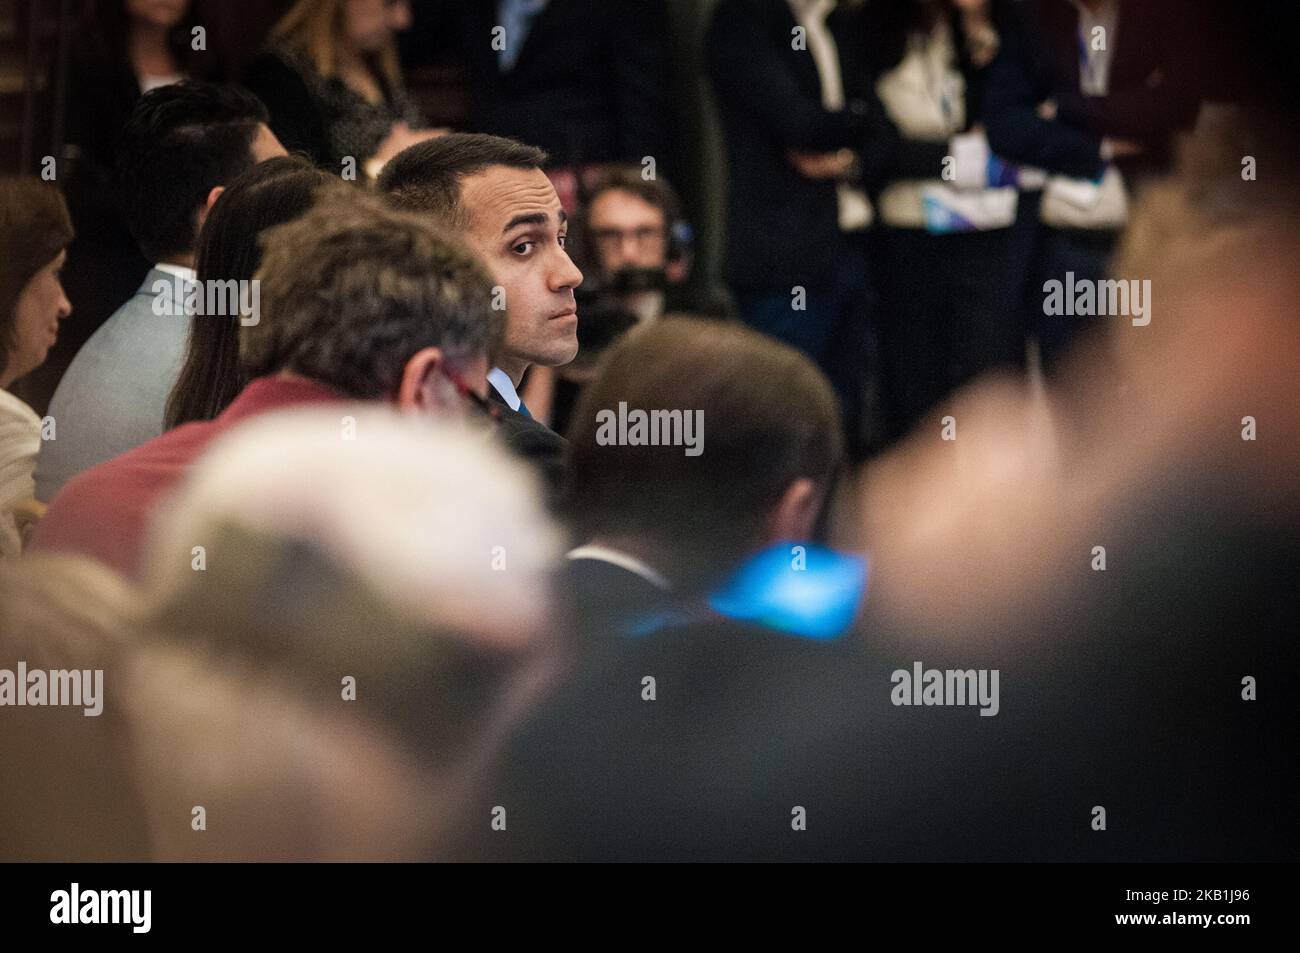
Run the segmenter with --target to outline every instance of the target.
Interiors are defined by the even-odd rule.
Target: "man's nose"
[[[559,257],[551,274],[551,290],[560,290],[566,288],[577,288],[584,279],[582,272],[576,266],[566,251],[560,247]]]

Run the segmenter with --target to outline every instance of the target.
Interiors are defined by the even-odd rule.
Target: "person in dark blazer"
[[[1297,754],[1293,703],[1295,643],[1278,623],[1296,621],[1296,534],[1257,526],[1240,535],[1217,535],[1222,527],[1163,515],[1142,528],[1190,532],[1173,537],[1199,554],[1194,585],[1159,556],[1168,535],[1138,533],[1133,578],[1105,580],[1096,572],[1049,615],[1059,626],[1027,621],[1007,631],[971,618],[960,632],[864,623],[855,642],[813,643],[722,619],[696,622],[636,638],[608,640],[577,664],[517,730],[459,829],[461,841],[446,856],[466,860],[593,861],[1104,862],[1295,861],[1300,846],[1287,767]],[[895,703],[902,673],[911,677],[918,661],[934,672],[999,671],[996,710],[991,702],[919,708]],[[1243,703],[1238,673],[1276,672],[1278,696]],[[491,831],[486,819],[497,804],[509,810],[508,831]],[[1105,829],[1095,827],[1097,805],[1105,808]]]
[[[1095,176],[1112,160],[1130,181],[1148,174],[1167,172],[1172,164],[1174,137],[1195,122],[1207,63],[1203,8],[1201,3],[1137,2],[1130,0],[1031,0],[1016,6],[1022,11],[1017,30],[1010,30],[998,56],[990,65],[986,80],[986,125],[995,151],[1013,160],[1075,177]],[[1095,71],[1098,53],[1109,54],[1105,84],[1084,88],[1090,57]],[[1113,16],[1111,34],[1099,34],[1080,13],[1080,9]],[[1084,43],[1088,57],[1081,53],[1081,29]],[[1092,49],[1104,42],[1106,50]]]
[[[543,480],[547,501],[554,505],[557,499],[563,476],[563,469],[568,443],[562,436],[521,410],[512,408],[489,381],[487,400],[493,405],[493,413],[500,439],[516,454],[531,463]]]
[[[1051,365],[1084,328],[1097,323],[1082,317],[1048,317],[1043,314],[1042,285],[1073,271],[1077,280],[1102,280],[1127,216],[1127,207],[1141,183],[1167,172],[1172,164],[1176,135],[1194,124],[1211,62],[1206,40],[1211,34],[1204,4],[1122,0],[1031,0],[1018,6],[1022,15],[1008,25],[1002,48],[986,72],[984,114],[990,146],[1011,161],[1045,170],[1049,177],[1038,214],[1042,223],[1025,304],[1028,332],[1040,342],[1045,360]],[[1060,188],[1067,179],[1085,184],[1082,192]],[[1084,208],[1066,196],[1093,197]]]
[[[1249,81],[1256,121],[1213,129],[1207,147],[1135,232],[1149,249],[1139,264],[1179,297],[1178,320],[1126,338],[1129,365],[1145,385],[1118,395],[1102,387],[1068,391],[1066,417],[1099,424],[1075,430],[1074,465],[1049,497],[1084,510],[1062,527],[1062,506],[1026,503],[1027,482],[988,472],[989,485],[972,491],[964,467],[938,479],[932,498],[948,504],[954,488],[980,500],[937,532],[924,505],[891,544],[873,533],[876,552],[893,564],[894,583],[873,591],[875,611],[861,621],[870,649],[853,661],[805,642],[758,640],[750,629],[712,623],[614,643],[555,690],[517,735],[469,810],[459,857],[594,860],[839,859],[877,861],[1293,861],[1300,855],[1295,786],[1300,544],[1295,472],[1296,403],[1284,400],[1300,351],[1293,311],[1298,210],[1293,182],[1300,147],[1280,89],[1296,89],[1297,70],[1281,8],[1267,14],[1240,4],[1251,23]],[[896,669],[909,673],[918,660],[937,669],[1000,668],[1000,713],[985,718],[969,705],[920,707],[893,703]],[[1244,453],[1236,429],[1217,425],[1215,407],[1269,406],[1273,437]],[[1089,571],[1085,557],[1094,538],[1125,554],[1105,572]],[[1246,141],[1274,175],[1243,182],[1239,148]],[[492,830],[487,819],[494,805],[509,806],[509,831]],[[1017,542],[989,541],[989,525],[1018,525]],[[1234,340],[1234,348],[1186,348],[1189,333],[1198,341]],[[1254,308],[1232,309],[1234,288],[1249,289]],[[902,595],[930,612],[899,612]]]
[[[722,0],[715,11],[706,40],[705,57],[718,102],[728,154],[727,229],[724,271],[744,322],[804,351],[826,371],[840,399],[850,451],[858,442],[866,363],[869,358],[870,286],[866,270],[865,231],[871,220],[870,206],[857,186],[871,182],[897,142],[855,59],[861,12],[855,4],[832,5],[814,0]]]
[[[433,217],[460,236],[485,264],[495,280],[492,308],[506,311],[506,332],[488,377],[490,397],[502,436],[510,447],[535,465],[553,490],[566,441],[532,416],[517,390],[531,365],[558,366],[571,362],[577,354],[577,308],[574,290],[584,278],[566,252],[568,220],[553,186],[542,170],[548,159],[544,151],[516,141],[490,135],[457,133],[418,144],[400,153],[385,169],[378,183],[388,202],[398,208]]]
[[[464,68],[471,101],[471,125],[477,131],[518,139],[545,150],[555,167],[578,167],[618,162],[640,163],[645,156],[654,156],[659,171],[671,175],[668,99],[670,84],[667,54],[668,27],[666,5],[660,0],[446,0],[421,5],[408,47],[418,57],[421,47],[445,46],[448,34],[460,39],[456,54]]]
[[[582,391],[569,433],[571,444],[561,502],[581,545],[570,552],[561,577],[574,611],[578,636],[588,645],[644,633],[709,611],[710,597],[748,558],[773,545],[811,540],[840,463],[841,444],[833,392],[811,361],[797,351],[734,323],[671,317],[630,331],[606,355],[596,379]],[[638,437],[636,415],[649,415]],[[668,422],[656,430],[653,414]]]

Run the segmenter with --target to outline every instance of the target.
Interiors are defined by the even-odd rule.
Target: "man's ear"
[[[396,399],[397,408],[426,414],[440,414],[446,412],[446,401],[438,396],[442,392],[440,371],[443,359],[440,348],[426,347],[417,352],[405,363]]]
[[[220,185],[214,187],[209,193],[204,206],[200,209],[198,217],[198,228],[201,230],[205,223],[207,218],[218,199],[225,192],[225,187]]]
[[[792,481],[768,517],[768,537],[766,543],[794,540],[807,540],[811,538],[815,529],[821,509],[823,493],[819,486],[810,478],[800,477]]]

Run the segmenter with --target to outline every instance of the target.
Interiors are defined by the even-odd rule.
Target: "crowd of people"
[[[659,2],[295,0],[232,80],[188,40],[204,19],[187,0],[126,0],[108,6],[69,103],[69,174],[0,178],[0,843],[5,859],[466,859],[1260,860],[1300,857],[1294,798],[1300,522],[1295,251],[1299,246],[1294,124],[1280,120],[1293,69],[1269,20],[1225,21],[1209,5],[1100,0],[717,0],[696,66],[711,84],[726,158],[723,282],[701,273],[687,196],[701,194],[674,128],[668,6]],[[472,90],[463,128],[430,127],[401,64],[458,58]],[[53,378],[37,373],[72,321],[76,346]]]

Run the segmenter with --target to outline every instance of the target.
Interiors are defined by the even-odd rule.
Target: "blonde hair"
[[[100,688],[98,715],[87,718],[88,706],[0,708],[0,861],[142,861],[151,853],[144,804],[130,766],[133,744],[126,709],[130,695],[123,683],[133,655],[139,610],[137,593],[110,569],[81,556],[35,554],[0,566],[0,669],[14,670],[21,661],[33,670],[94,672]]]
[[[139,649],[128,674],[126,704],[133,740],[133,766],[147,816],[154,861],[411,861],[429,858],[442,808],[450,795],[371,718],[344,703],[333,689],[296,690],[264,665],[208,652],[204,647],[167,642],[162,640]],[[196,837],[194,807],[201,805],[210,830]]]
[[[271,37],[280,43],[297,48],[307,55],[320,75],[328,78],[337,76],[339,56],[338,47],[344,36],[347,0],[298,0],[272,29]],[[403,87],[396,42],[391,40],[378,54],[378,65],[383,76],[393,90]]]

